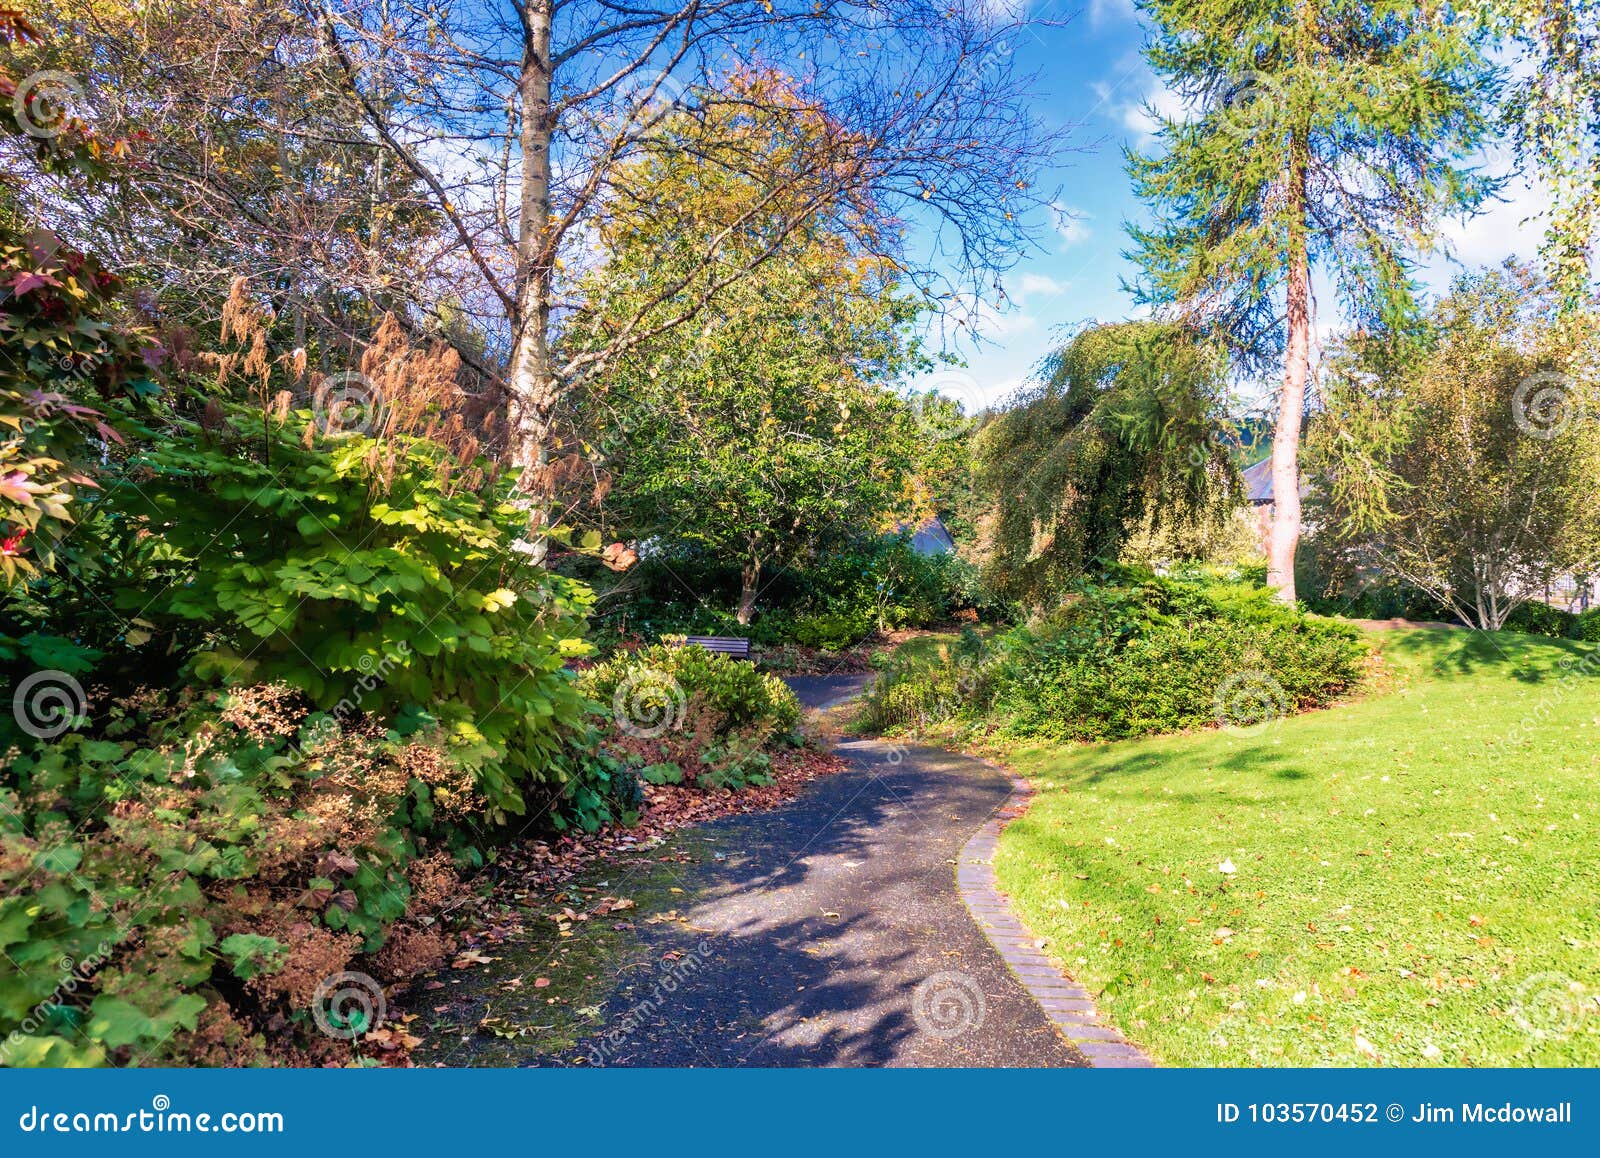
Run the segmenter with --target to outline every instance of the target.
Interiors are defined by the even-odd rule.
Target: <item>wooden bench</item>
[[[750,642],[748,638],[728,637],[699,637],[689,636],[684,639],[683,646],[698,646],[710,651],[728,655],[736,659],[750,661]]]

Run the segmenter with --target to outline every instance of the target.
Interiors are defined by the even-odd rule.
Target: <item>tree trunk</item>
[[[1273,504],[1268,549],[1268,581],[1283,602],[1295,602],[1295,559],[1301,528],[1298,454],[1309,368],[1311,329],[1310,277],[1306,215],[1308,152],[1306,134],[1298,129],[1291,138],[1286,191],[1290,218],[1287,291],[1287,337],[1286,358],[1271,458]]]
[[[549,345],[553,256],[549,250],[552,118],[551,113],[552,0],[526,0],[526,41],[519,86],[520,105],[521,182],[516,287],[516,316],[512,319],[514,340],[508,373],[510,434],[508,450],[514,464],[522,470],[522,488],[529,497],[530,529],[536,563],[544,558],[547,542],[541,532],[549,517],[554,485],[548,475],[548,443],[557,391]]]
[[[761,571],[760,561],[749,561],[741,569],[742,588],[736,616],[737,622],[742,626],[748,626],[752,619],[758,591]]]

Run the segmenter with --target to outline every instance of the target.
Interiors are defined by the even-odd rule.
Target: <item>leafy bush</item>
[[[1360,681],[1365,650],[1356,628],[1310,618],[1277,602],[1269,591],[1248,585],[1187,580],[1148,579],[1122,588],[1091,588],[1050,622],[1024,635],[995,676],[994,700],[1013,734],[1077,740],[1108,740],[1219,723],[1251,723],[1325,704]]]
[[[793,692],[776,677],[759,672],[753,665],[697,647],[658,644],[630,653],[622,653],[583,672],[579,686],[611,713],[613,729],[609,742],[629,755],[641,778],[653,783],[676,783],[671,767],[685,780],[707,788],[732,788],[769,782],[770,765],[762,747],[787,737],[799,723],[800,709]]]
[[[986,650],[982,639],[970,628],[964,631],[956,645],[940,645],[930,661],[890,662],[884,671],[868,688],[862,700],[862,712],[859,722],[872,729],[921,731],[961,715],[973,704],[974,696],[981,684]]]
[[[876,625],[869,615],[858,613],[816,613],[794,617],[786,637],[802,646],[831,651],[841,651],[853,646],[874,632]]]
[[[66,246],[52,234],[42,230],[23,238],[0,229],[0,274],[7,289],[0,297],[0,587],[53,567],[56,543],[66,535],[73,520],[73,503],[85,490],[94,488],[93,464],[124,440],[107,405],[142,400],[157,392],[149,373],[160,352],[143,332],[109,322],[122,283],[92,258]]]
[[[533,810],[589,828],[638,804],[628,770],[605,750],[566,659],[581,654],[585,588],[536,568],[511,547],[525,526],[505,480],[452,486],[448,455],[421,438],[320,437],[305,415],[268,416],[213,405],[204,423],[174,414],[142,433],[128,426],[132,448],[102,472],[100,492],[76,503],[79,525],[50,572],[32,574],[0,604],[0,673],[20,701],[0,718],[0,1031],[9,1064],[251,1064],[265,1060],[339,1060],[341,1043],[317,1030],[318,984],[356,966],[382,987],[443,961],[450,945],[435,915],[459,890],[454,865],[478,863],[486,826]]]
[[[918,664],[883,676],[869,698],[869,719],[904,726],[951,716],[995,719],[1013,735],[1084,741],[1108,740],[1225,722],[1252,723],[1326,703],[1359,682],[1366,651],[1354,627],[1311,619],[1279,603],[1260,587],[1191,575],[1170,580],[1138,575],[1118,586],[1082,587],[1058,613],[1034,625],[1015,628],[980,653],[960,647],[931,667]]]
[[[1576,615],[1536,600],[1532,600],[1518,606],[1503,623],[1503,630],[1561,638],[1570,637],[1575,627]]]
[[[163,681],[209,687],[282,682],[303,692],[314,707],[348,719],[424,713],[441,727],[454,757],[476,773],[492,822],[527,811],[530,791],[544,804],[563,794],[575,773],[565,737],[585,723],[585,705],[563,665],[588,650],[582,638],[587,589],[531,565],[510,546],[522,532],[525,516],[511,504],[507,479],[478,491],[448,484],[446,453],[421,439],[375,440],[352,434],[305,444],[309,415],[292,415],[277,423],[238,409],[208,428],[177,415],[87,504],[78,544],[111,565],[76,571],[81,591],[41,591],[21,616],[23,627],[62,638],[93,661],[84,679],[116,692]]]
[[[985,594],[978,582],[977,569],[953,554],[923,556],[912,549],[909,534],[852,536],[833,541],[769,580],[763,587],[755,619],[748,626],[738,627],[733,616],[741,584],[737,567],[688,548],[643,560],[627,578],[628,594],[600,615],[601,637],[637,634],[653,640],[669,634],[737,634],[767,645],[790,643],[828,650],[847,649],[879,629],[915,628],[946,621],[962,610],[988,620],[1004,618],[1009,610]]]
[[[1583,641],[1600,643],[1600,606],[1575,616],[1571,627],[1570,634],[1572,638]]]

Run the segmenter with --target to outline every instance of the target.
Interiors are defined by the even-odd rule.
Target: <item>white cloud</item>
[[[1022,305],[1030,298],[1038,294],[1057,296],[1065,291],[1065,286],[1048,275],[1033,273],[1023,274],[1015,292],[1011,294],[1012,299]]]
[[[1061,239],[1063,249],[1087,241],[1092,234],[1086,222],[1091,218],[1087,212],[1056,202],[1051,207],[1054,227]]]
[[[1141,100],[1121,103],[1111,102],[1110,112],[1113,118],[1134,135],[1138,144],[1147,145],[1162,127],[1163,120],[1182,121],[1191,116],[1191,110],[1179,94],[1157,82],[1152,82]]]
[[[1089,7],[1090,19],[1092,26],[1099,26],[1109,21],[1124,20],[1131,20],[1135,18],[1134,0],[1092,0]]]
[[[1015,304],[1003,307],[968,295],[960,295],[945,312],[947,322],[958,330],[982,340],[997,341],[1016,337],[1037,328],[1039,319],[1020,308],[1020,300],[1012,299]]]
[[[1491,202],[1478,214],[1464,221],[1458,219],[1445,223],[1440,233],[1452,256],[1460,263],[1470,267],[1499,264],[1509,257],[1530,261],[1536,254],[1545,228],[1543,219],[1548,209],[1549,199],[1545,191],[1524,179],[1516,179],[1501,192],[1501,200]]]

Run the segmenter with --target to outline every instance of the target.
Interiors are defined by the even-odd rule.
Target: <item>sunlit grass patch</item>
[[[1061,965],[1100,994],[1103,1009],[1167,1065],[1421,1064],[1600,1065],[1600,792],[1600,656],[1583,645],[1469,632],[1401,631],[1375,637],[1394,676],[1390,689],[1353,703],[1255,728],[1211,731],[1092,746],[1035,746],[1012,750],[1009,761],[1041,789],[1030,811],[1006,831],[997,862],[1001,882]]]

